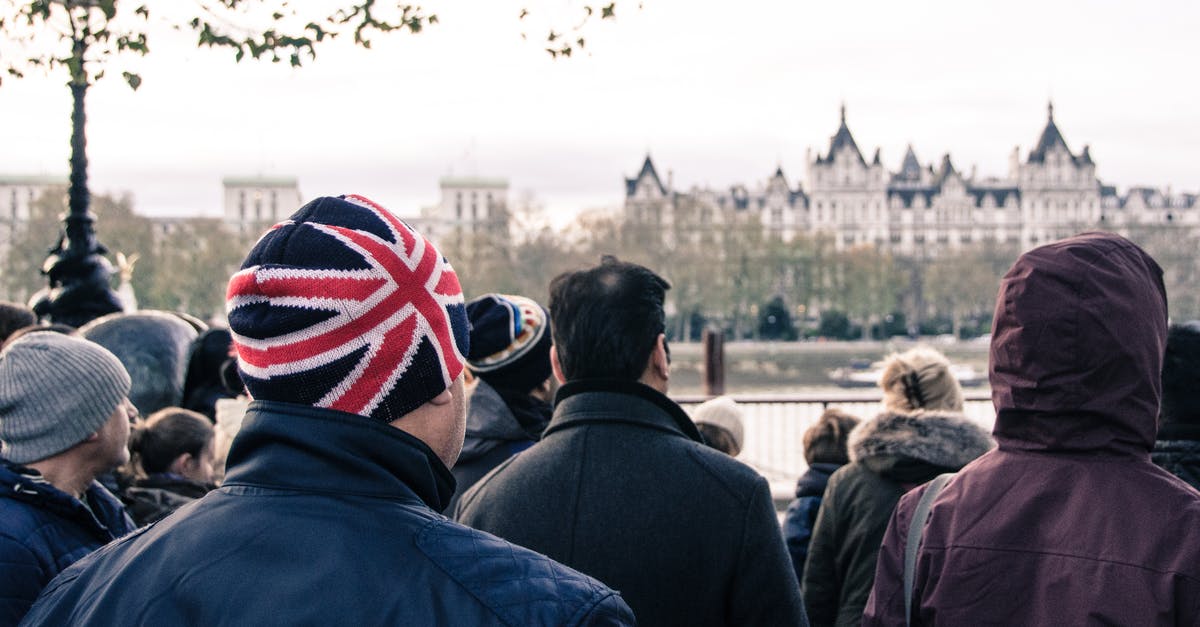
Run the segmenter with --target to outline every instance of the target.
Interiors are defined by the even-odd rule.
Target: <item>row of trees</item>
[[[511,230],[486,229],[437,242],[457,270],[468,297],[494,292],[525,294],[545,303],[550,281],[560,273],[593,265],[606,253],[653,268],[672,283],[667,305],[673,338],[697,339],[709,324],[725,329],[728,337],[787,340],[818,336],[841,339],[921,334],[952,334],[963,338],[988,332],[1000,278],[1020,252],[1016,247],[992,243],[917,257],[898,257],[868,245],[838,251],[827,236],[801,236],[789,242],[770,237],[753,220],[716,230],[629,223],[609,214],[585,214],[560,232],[544,226],[532,211],[516,211]],[[131,283],[143,308],[180,310],[202,317],[218,317],[223,313],[225,284],[253,243],[253,237],[231,234],[215,217],[156,222],[135,213],[132,198],[96,197],[99,237],[113,251],[140,255]],[[1128,234],[1162,264],[1174,320],[1200,319],[1200,259],[1195,254],[1196,241],[1179,228],[1139,228]],[[30,220],[14,233],[2,277],[9,298],[23,299],[45,284],[38,271],[66,205],[61,194],[49,194],[36,203]]]
[[[673,337],[696,339],[707,325],[723,327],[731,338],[796,339],[804,335],[840,338],[934,332],[968,335],[988,325],[1000,277],[1019,252],[994,245],[926,258],[897,258],[870,245],[837,251],[831,238],[824,236],[802,236],[787,242],[766,236],[761,226],[752,221],[716,230],[626,222],[614,216],[586,213],[561,233],[548,228],[515,230],[526,235],[513,241],[506,233],[491,230],[469,235],[444,245],[470,295],[493,291],[521,293],[545,300],[550,279],[562,272],[594,264],[603,253],[652,267],[672,283],[667,305]]]

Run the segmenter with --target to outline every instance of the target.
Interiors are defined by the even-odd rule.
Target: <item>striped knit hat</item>
[[[0,455],[16,464],[25,464],[45,459],[75,446],[103,427],[129,393],[131,386],[130,376],[115,355],[94,342],[49,331],[28,333],[13,342],[0,353]]]
[[[470,335],[471,339],[467,367],[470,371],[494,387],[524,394],[536,388],[551,376],[550,349],[552,343],[549,328],[549,315],[543,307],[529,298],[513,295],[488,294],[472,300],[465,305],[471,325]]]
[[[332,409],[389,422],[403,416],[447,390],[463,371],[469,330],[461,288],[454,270],[433,244],[401,220],[367,198],[351,196],[317,198],[266,233],[252,249],[239,272],[232,277],[227,291],[227,312],[242,379],[253,399],[280,401]]]

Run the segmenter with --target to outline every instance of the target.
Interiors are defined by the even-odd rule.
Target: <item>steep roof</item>
[[[841,108],[841,119],[839,128],[835,134],[831,139],[829,151],[825,161],[832,161],[835,154],[840,151],[846,149],[851,149],[859,162],[865,166],[866,162],[853,137],[847,126],[846,119],[846,109],[844,103]]]
[[[952,163],[949,153],[944,154],[944,155],[937,174],[938,185],[943,184],[948,177],[953,174],[958,174]]]
[[[641,169],[638,175],[632,179],[628,178],[625,179],[627,196],[633,196],[636,191],[637,185],[643,178],[650,177],[663,195],[667,193],[666,189],[659,178],[652,162],[651,157],[647,154]]]
[[[1053,119],[1053,105],[1051,101],[1048,105],[1048,120],[1036,146],[1029,155],[1027,163],[1044,163],[1046,154],[1054,147],[1060,147],[1071,157],[1072,161],[1076,161],[1076,157],[1071,152]]]
[[[920,181],[921,175],[921,167],[911,144],[909,144],[902,162],[900,170],[892,178],[893,181],[898,181],[915,182]]]

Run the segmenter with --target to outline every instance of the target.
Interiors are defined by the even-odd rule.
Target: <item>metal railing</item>
[[[773,493],[777,499],[789,497],[798,478],[807,468],[803,453],[802,438],[804,432],[827,408],[836,407],[863,420],[872,418],[884,410],[878,389],[838,393],[750,394],[730,394],[742,410],[745,433],[743,449],[738,459],[756,469],[771,482]],[[964,412],[969,419],[990,430],[994,420],[994,411],[988,390],[964,390]],[[672,398],[691,413],[694,407],[709,397],[699,395],[680,395]]]

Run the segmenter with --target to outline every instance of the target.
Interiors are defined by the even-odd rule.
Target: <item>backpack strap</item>
[[[916,508],[909,526],[907,533],[904,555],[904,567],[903,578],[905,598],[905,624],[910,626],[913,600],[915,568],[925,525],[930,514],[933,503],[945,484],[953,477],[955,473],[944,473],[930,481]]]

